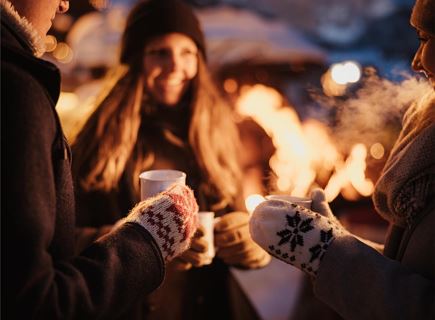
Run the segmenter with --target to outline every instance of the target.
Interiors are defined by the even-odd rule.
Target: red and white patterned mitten
[[[188,248],[192,237],[197,227],[197,220],[198,206],[192,190],[183,185],[175,184],[165,191],[155,196],[140,202],[135,206],[124,220],[124,222],[132,222],[137,223],[146,229],[153,236],[159,247],[165,261],[169,261],[180,254]]]
[[[250,230],[253,240],[259,244],[265,250],[275,257],[298,268],[314,277],[316,276],[321,260],[331,244],[338,237],[348,234],[346,230],[334,219],[330,219],[318,213],[287,201],[275,200],[269,200],[258,205],[253,214],[250,221]]]

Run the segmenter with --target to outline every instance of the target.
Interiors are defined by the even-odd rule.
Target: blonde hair
[[[73,173],[81,187],[85,190],[103,190],[107,191],[113,188],[119,180],[129,156],[137,139],[137,134],[140,124],[140,104],[142,97],[143,81],[141,76],[133,73],[126,66],[119,66],[120,69],[127,69],[123,72],[114,72],[113,74],[120,78],[115,81],[114,86],[108,88],[100,94],[96,101],[97,106],[79,133],[72,146],[74,156]]]

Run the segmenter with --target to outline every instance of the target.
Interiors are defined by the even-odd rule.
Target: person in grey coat
[[[418,33],[420,45],[412,63],[414,70],[425,73],[434,90],[429,92],[407,110],[403,120],[403,127],[376,186],[373,200],[378,213],[391,224],[384,248],[380,254],[378,246],[373,246],[349,233],[332,214],[321,189],[314,190],[312,194],[312,211],[288,202],[276,200],[265,201],[257,207],[250,222],[250,233],[256,242],[274,256],[302,270],[311,276],[315,295],[346,319],[405,319],[414,320],[435,319],[435,39],[435,0],[417,0],[412,12],[411,23]]]
[[[176,185],[150,199],[141,202],[131,210],[129,215],[111,231],[91,244],[81,254],[76,253],[77,238],[82,235],[75,228],[75,205],[71,172],[71,159],[69,146],[64,137],[55,107],[60,91],[60,74],[56,66],[39,58],[44,52],[43,40],[56,13],[63,13],[68,10],[69,2],[64,0],[0,0],[1,22],[1,143],[4,157],[1,170],[2,183],[2,311],[7,319],[125,319],[125,314],[138,299],[154,290],[162,283],[165,273],[165,262],[170,261],[187,249],[196,227],[198,206],[192,192],[188,187]]]

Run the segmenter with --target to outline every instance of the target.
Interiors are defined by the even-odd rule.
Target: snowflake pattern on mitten
[[[336,237],[341,236],[347,232],[340,225],[335,223],[335,221],[303,207],[286,201],[276,200],[262,202],[255,210],[250,221],[250,229],[252,237],[256,242],[272,255],[285,262],[293,265],[312,276],[316,276],[320,263],[329,247]]]

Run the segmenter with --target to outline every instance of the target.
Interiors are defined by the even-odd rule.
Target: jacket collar
[[[33,54],[38,57],[40,57],[44,54],[45,50],[45,45],[44,40],[35,29],[31,23],[22,15],[21,17],[9,0],[0,0],[1,16],[1,21],[6,21],[13,31],[24,45],[32,50]]]
[[[1,57],[2,61],[11,63],[31,74],[36,79],[40,82],[47,91],[54,105],[55,105],[59,97],[60,91],[60,73],[57,67],[53,64],[47,61],[38,58],[34,56],[32,50],[8,22],[2,19],[1,24]]]

